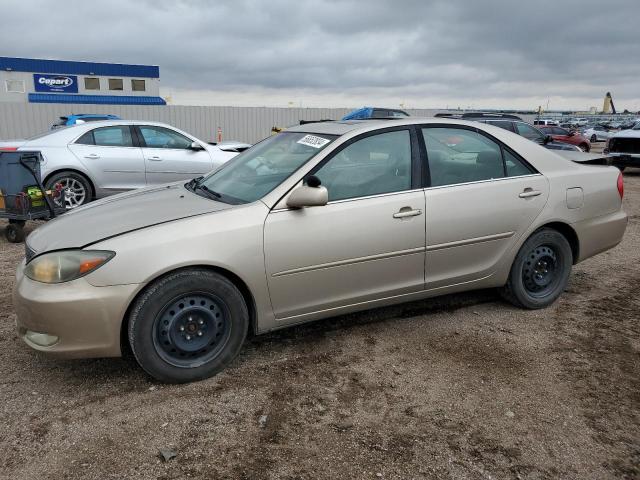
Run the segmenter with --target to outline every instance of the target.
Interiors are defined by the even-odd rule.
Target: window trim
[[[388,192],[377,194],[328,201],[327,205],[333,204],[339,202],[345,202],[378,197],[421,190],[423,188],[422,181],[422,164],[419,153],[418,138],[414,126],[410,124],[379,129],[362,133],[346,141],[340,145],[326,157],[316,165],[306,174],[302,177],[302,185],[306,184],[306,179],[313,175],[332,159],[346,148],[360,140],[373,136],[396,131],[408,131],[409,135],[411,155],[411,188],[394,192]]]
[[[24,80],[16,79],[5,79],[5,92],[8,93],[16,93],[20,94],[21,93],[25,93],[26,89],[26,83]],[[12,82],[18,82],[20,83],[22,88],[20,91],[16,90],[10,90],[9,87],[9,83]]]
[[[541,175],[541,173],[520,155],[503,142],[490,134],[476,127],[463,125],[438,123],[420,124],[415,125],[419,130],[419,137],[422,141],[420,146],[424,149],[421,153],[421,157],[424,164],[424,169],[427,173],[424,177],[424,189],[442,188],[460,185],[464,185],[496,181],[507,179],[518,178],[536,175]],[[421,129],[442,128],[468,130],[482,135],[497,144],[500,148],[502,159],[504,177],[497,179],[489,179],[458,183],[432,187],[431,183],[430,170],[425,140]],[[506,176],[506,164],[503,151],[506,150],[525,165],[531,172],[531,174],[514,176]]]
[[[168,130],[188,139],[192,143],[196,140],[182,133],[167,127],[155,125],[145,124],[133,125],[136,132],[136,137],[138,141],[138,146],[141,148],[145,148],[167,150],[189,150],[189,148],[183,148],[161,147],[151,147],[147,145],[143,135],[140,128],[154,128],[164,130]]]

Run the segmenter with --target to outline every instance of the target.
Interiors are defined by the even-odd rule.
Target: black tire
[[[239,353],[248,331],[249,315],[247,306],[241,293],[232,282],[221,275],[204,269],[190,269],[172,273],[151,284],[135,302],[129,315],[128,337],[132,352],[140,366],[149,374],[160,381],[170,383],[183,383],[201,380],[214,375],[224,369]]]
[[[580,144],[579,147],[580,148],[584,151],[582,152],[589,152],[590,150],[590,148],[588,144],[584,143],[582,144]]]
[[[64,206],[68,210],[78,207],[90,202],[93,197],[93,190],[91,184],[87,178],[81,174],[71,171],[61,171],[54,174],[46,180],[45,187],[47,190],[52,189],[59,183],[63,185],[64,190],[62,196],[58,199],[54,199],[54,203],[59,207]]]
[[[590,142],[593,143],[597,142],[597,136],[594,134],[593,133],[590,139]]]
[[[521,247],[512,265],[507,284],[499,290],[503,298],[516,306],[529,309],[538,309],[547,307],[557,300],[566,287],[570,276],[573,260],[572,250],[566,238],[558,231],[548,228],[543,228],[533,233]]]
[[[20,243],[24,240],[25,236],[23,226],[18,223],[9,223],[5,228],[5,236],[8,242],[13,243]]]

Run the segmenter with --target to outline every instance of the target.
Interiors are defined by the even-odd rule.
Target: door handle
[[[525,190],[521,193],[519,195],[520,198],[528,198],[538,196],[542,194],[542,192],[540,191],[534,190],[530,188],[525,188]]]
[[[149,157],[149,160],[154,161],[160,161],[162,160],[161,157],[157,156],[153,156]]]
[[[418,209],[413,209],[410,207],[403,207],[398,212],[393,214],[393,218],[399,219],[411,217],[416,216],[418,216],[422,214],[422,210]]]
[[[89,159],[98,159],[101,157],[97,154],[87,154],[89,155],[85,155],[84,158]]]

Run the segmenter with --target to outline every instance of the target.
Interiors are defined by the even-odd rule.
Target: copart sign
[[[34,74],[34,84],[36,92],[46,92],[69,93],[77,93],[78,89],[77,76],[71,75],[56,75]]]

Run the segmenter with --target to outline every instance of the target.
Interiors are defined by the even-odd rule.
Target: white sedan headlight
[[[74,280],[90,273],[106,263],[115,256],[115,252],[107,251],[75,250],[65,250],[44,254],[35,258],[25,268],[25,275],[32,280],[45,283],[62,283]]]

